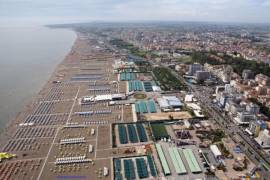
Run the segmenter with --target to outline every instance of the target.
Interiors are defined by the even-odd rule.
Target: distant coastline
[[[0,95],[0,135],[5,132],[5,128],[12,124],[12,123],[33,99],[46,83],[54,71],[58,64],[62,62],[65,57],[70,51],[77,37],[76,33],[68,29],[59,29],[39,26],[37,27],[18,27],[17,29],[12,27],[8,28],[6,27],[0,30],[0,37],[2,36],[0,44],[0,53],[1,59],[0,66],[0,82],[1,86]]]

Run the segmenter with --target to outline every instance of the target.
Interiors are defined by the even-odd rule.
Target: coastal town
[[[132,25],[104,24],[94,24],[56,25],[51,28],[70,28],[76,32],[77,39],[68,55],[57,67],[49,80],[38,94],[15,119],[0,137],[0,179],[6,180],[91,179],[129,180],[134,179],[166,179],[170,180],[185,179],[189,180],[210,179],[261,179],[269,175],[270,165],[270,108],[270,41],[269,28],[233,26],[196,25],[150,25],[138,24]]]

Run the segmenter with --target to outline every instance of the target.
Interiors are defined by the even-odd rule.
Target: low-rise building
[[[270,138],[269,131],[268,129],[264,129],[262,132],[261,130],[257,138],[255,138],[255,139],[259,145],[263,148],[270,148]]]
[[[242,73],[242,77],[244,80],[253,79],[254,78],[254,74],[250,69],[246,69],[245,70],[244,69]]]
[[[269,86],[270,84],[270,78],[267,76],[263,74],[259,74],[255,76],[255,79],[260,85],[265,86]]]
[[[202,69],[202,68],[201,64],[197,63],[195,63],[190,65],[189,64],[189,68],[188,75],[192,76],[196,74],[195,73],[198,71],[201,71]]]
[[[169,111],[173,109],[173,110],[180,109],[183,105],[183,104],[180,100],[180,99],[175,96],[164,96],[161,98],[157,98],[157,101],[161,109],[161,110],[165,111]]]
[[[185,97],[185,101],[186,103],[190,103],[194,101],[193,100],[194,95],[192,94],[187,94]]]
[[[175,96],[163,96],[163,98],[167,100],[169,104],[172,108],[181,108],[183,105],[179,98],[178,98]]]
[[[267,95],[267,89],[268,91],[267,87],[262,86],[258,86],[254,89],[256,90],[258,95]]]
[[[157,101],[161,109],[161,110],[166,111],[170,109],[170,106],[167,100],[163,98],[157,98]]]
[[[256,115],[260,112],[260,108],[257,104],[253,103],[249,103],[246,107],[247,112],[248,112],[252,114]]]
[[[233,87],[229,84],[225,84],[225,87],[224,92],[229,94],[233,93]]]
[[[256,120],[256,116],[253,114],[248,113],[250,112],[238,112],[236,117],[234,119],[237,124],[241,125],[245,124],[249,124],[251,121],[255,121]]]
[[[210,145],[210,149],[216,159],[220,159],[222,156],[222,154],[217,146],[218,145],[213,144],[215,145]]]
[[[202,70],[198,71],[195,73],[195,77],[197,81],[198,82],[202,82],[210,78],[211,75],[209,71],[200,71]]]
[[[236,113],[242,112],[246,109],[245,108],[239,104],[233,101],[228,101],[225,106],[225,110],[229,112],[231,115],[235,116],[238,114]]]
[[[218,93],[216,96],[216,99],[218,103],[219,106],[223,108],[224,108],[226,104],[230,98],[230,97],[227,93],[221,92],[222,93]]]
[[[217,94],[224,91],[225,90],[225,86],[216,86],[215,93],[216,94]]]
[[[259,134],[261,130],[263,130],[267,128],[267,124],[264,122],[260,120],[256,120],[258,121],[251,121],[249,124],[249,126],[246,130],[249,134],[255,136],[253,137],[258,137]]]

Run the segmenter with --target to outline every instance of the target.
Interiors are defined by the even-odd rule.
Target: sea
[[[0,134],[12,119],[13,120],[19,112],[23,111],[25,105],[31,101],[34,96],[38,93],[45,84],[57,66],[65,57],[70,50],[76,38],[76,34],[72,30],[66,29],[60,29],[50,28],[43,26],[5,26],[0,28]]]

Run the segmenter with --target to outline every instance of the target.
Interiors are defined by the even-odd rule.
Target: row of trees
[[[206,63],[214,65],[226,64],[231,65],[236,73],[241,74],[244,69],[249,69],[253,71],[255,75],[260,73],[270,76],[270,67],[268,64],[251,60],[244,59],[243,57],[232,57],[228,55],[225,55],[221,57],[224,61],[224,62],[219,61],[212,58],[210,58],[211,53],[207,52],[193,52],[191,56],[193,62],[197,62],[202,64]]]
[[[131,54],[132,54],[139,57],[146,58],[147,52],[145,51],[143,51],[133,45],[133,44],[126,42],[121,39],[114,39],[110,41],[111,44],[116,46],[116,47],[121,49],[125,49],[129,50]]]
[[[168,69],[161,67],[155,67],[153,70],[153,72],[157,80],[160,84],[161,85],[163,90],[180,90],[184,88],[184,86],[181,81],[176,78]]]

